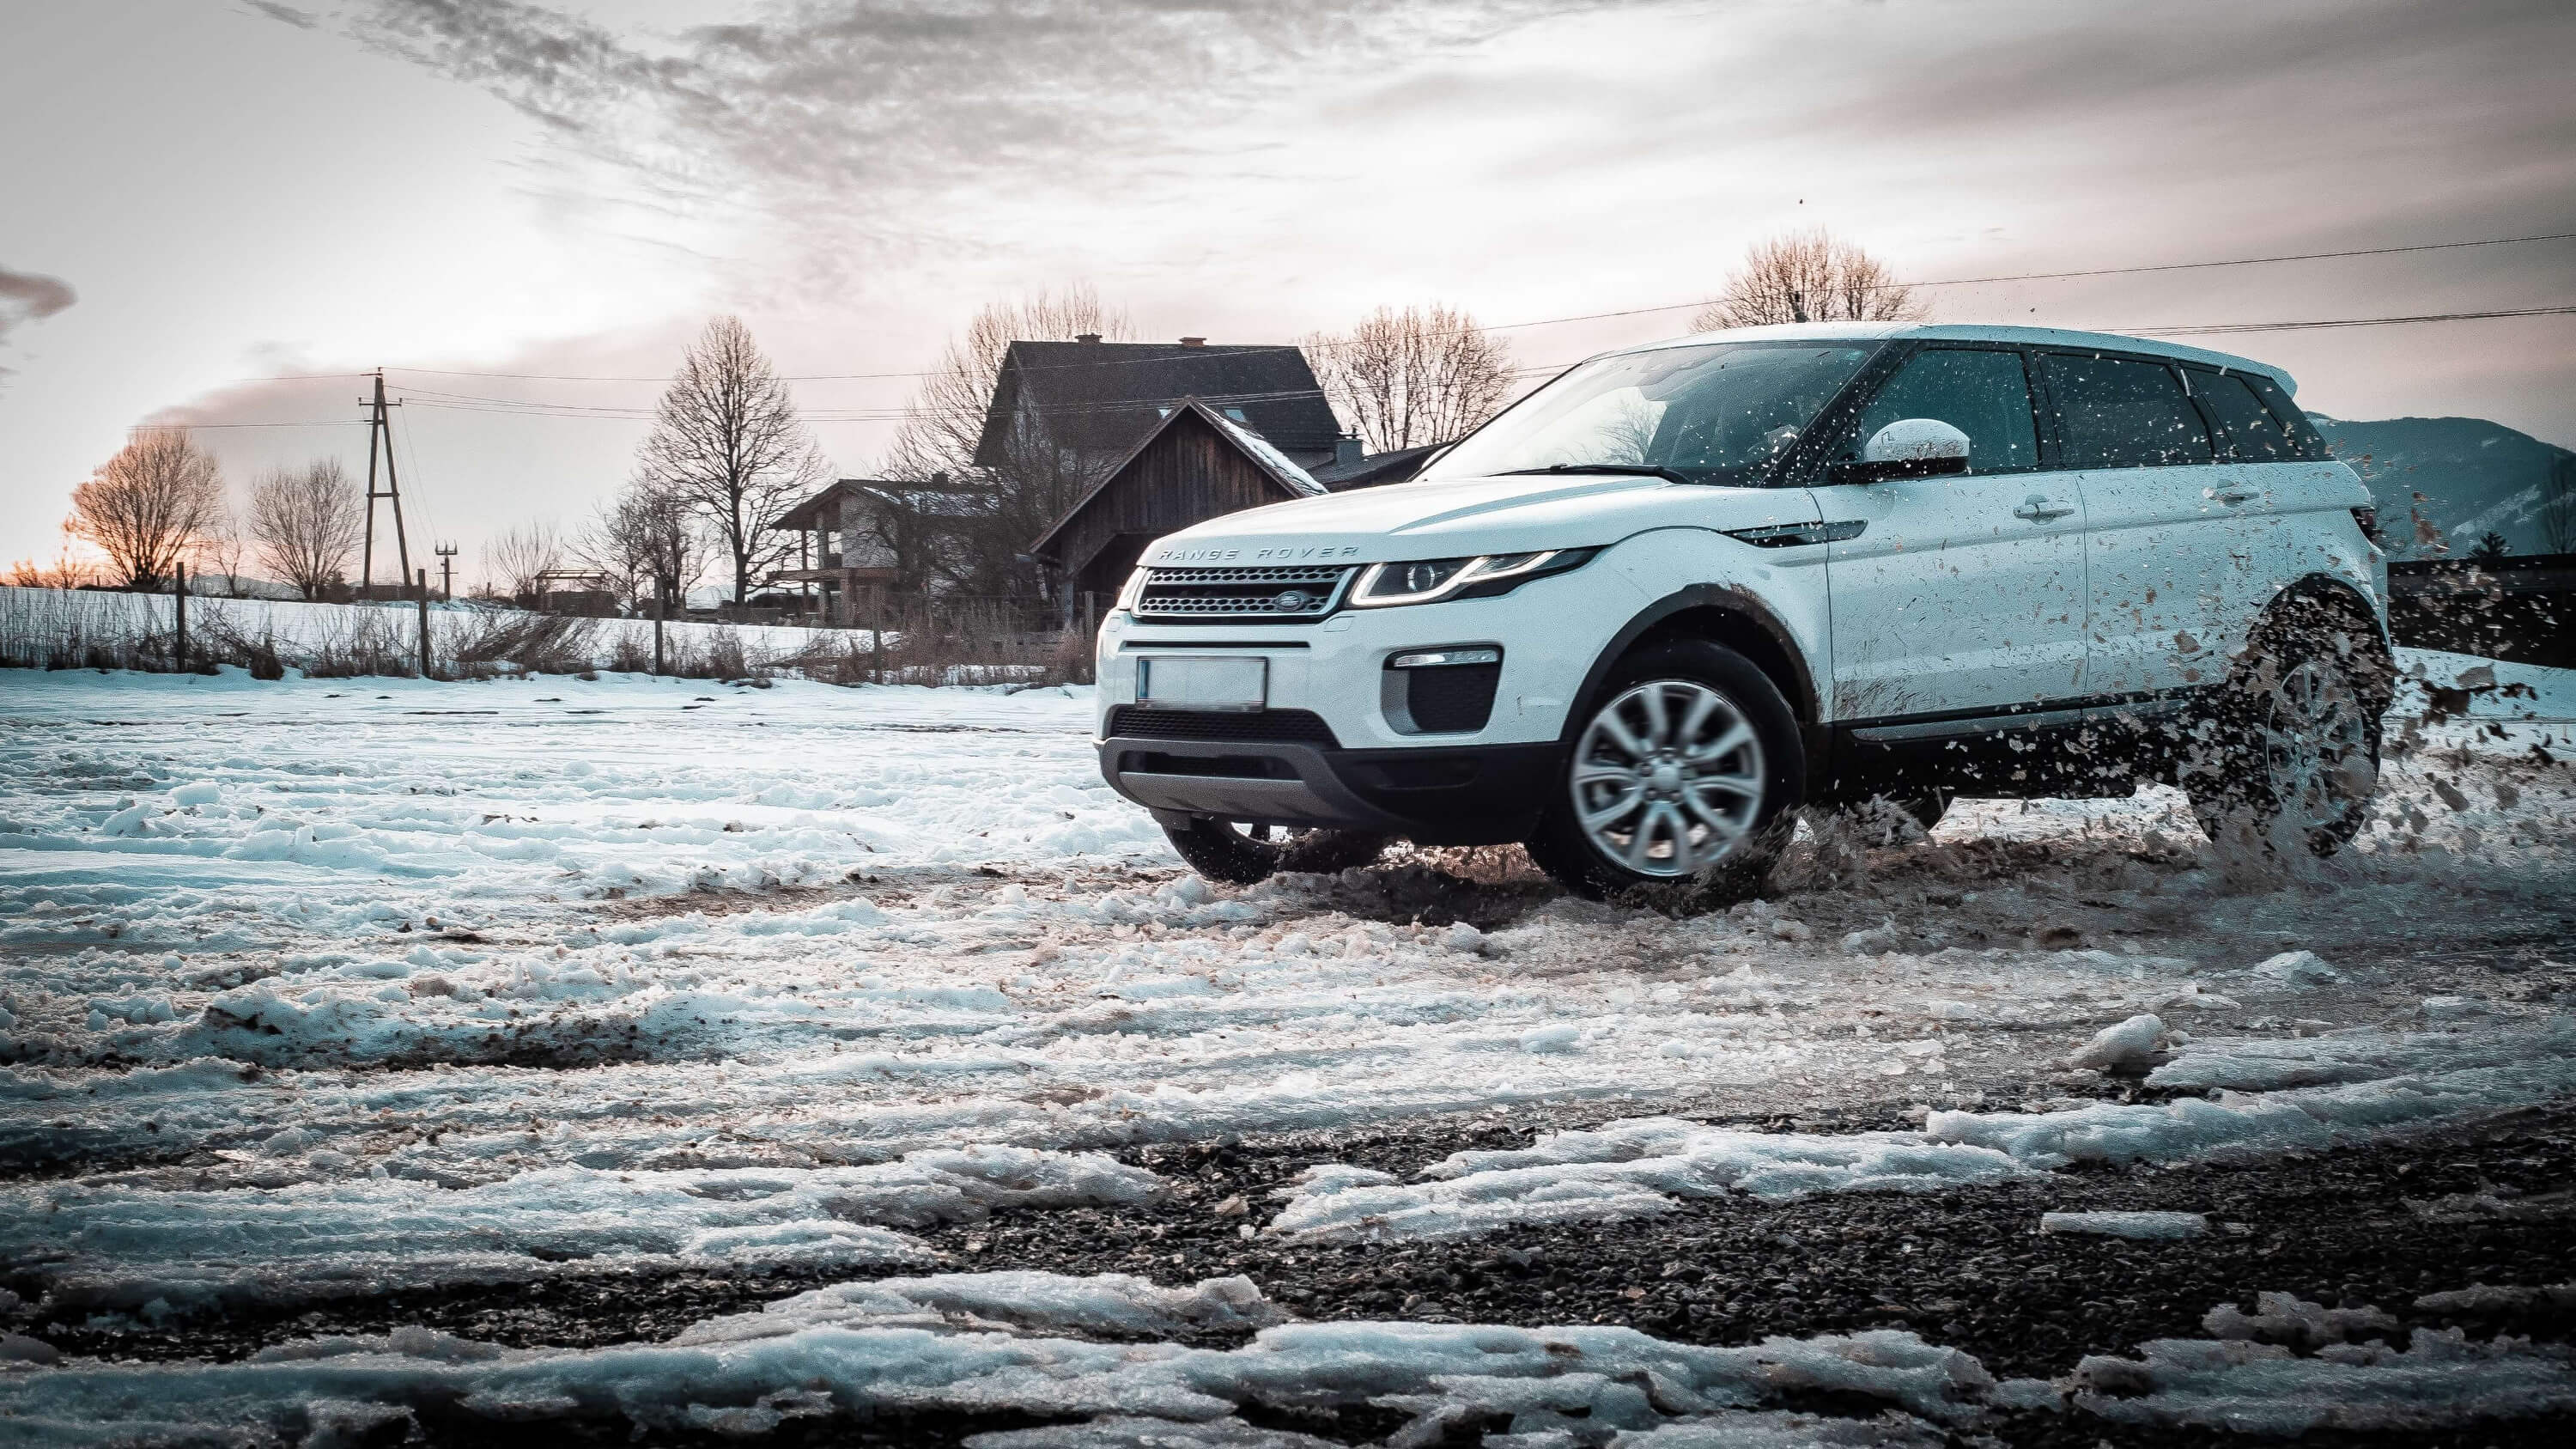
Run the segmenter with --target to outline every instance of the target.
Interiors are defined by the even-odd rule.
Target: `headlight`
[[[1113,606],[1115,610],[1132,612],[1135,608],[1149,572],[1141,566],[1132,570],[1122,587]]]
[[[1454,598],[1488,597],[1510,591],[1529,579],[1579,567],[1598,550],[1585,548],[1376,564],[1365,569],[1348,601],[1355,607],[1380,607],[1431,602]]]

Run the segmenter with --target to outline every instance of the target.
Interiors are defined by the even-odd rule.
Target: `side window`
[[[1927,418],[1949,423],[1969,435],[1971,473],[1981,474],[2030,469],[2038,464],[2036,437],[2029,385],[2020,356],[2015,352],[1978,349],[1932,349],[1915,354],[1885,383],[1864,410],[1851,437],[1849,452],[1853,457],[1880,428],[1902,419]]]
[[[2291,445],[2290,457],[2303,460],[2320,460],[2330,457],[2330,451],[2310,420],[2278,382],[2267,376],[2254,375],[2245,378],[2266,404],[2269,410],[2282,425]]]
[[[2188,367],[2184,373],[2214,432],[2217,458],[2227,461],[2272,461],[2290,458],[2295,453],[2288,435],[2249,385],[2241,377]]]
[[[2213,452],[2207,430],[2173,369],[2163,364],[2139,360],[2047,354],[2041,360],[2047,375],[2063,448],[2063,466],[2071,469],[2170,466],[2212,462]]]

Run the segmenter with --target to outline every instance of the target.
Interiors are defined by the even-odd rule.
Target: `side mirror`
[[[1935,419],[1915,418],[1895,421],[1876,431],[1863,447],[1861,460],[1836,462],[1828,470],[1829,481],[1836,483],[1869,483],[1891,479],[1965,474],[1969,469],[1970,439],[1960,428]]]

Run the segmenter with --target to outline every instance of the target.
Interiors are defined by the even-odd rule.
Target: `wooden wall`
[[[1216,516],[1287,499],[1287,493],[1203,419],[1191,412],[1164,428],[1084,505],[1055,538],[1052,552],[1069,574],[1072,589],[1115,592],[1144,542]]]

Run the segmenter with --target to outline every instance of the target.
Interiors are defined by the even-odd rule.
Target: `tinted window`
[[[2242,379],[2250,384],[2267,405],[2269,410],[2283,425],[2290,442],[2291,457],[2302,459],[2324,459],[2330,455],[2325,443],[2307,416],[2276,381],[2267,376],[2250,375]]]
[[[1618,354],[1580,365],[1497,417],[1418,475],[1425,482],[1564,466],[1651,466],[1680,470],[1697,481],[1767,466],[1795,442],[1877,350],[1877,344],[1719,343]]]
[[[2218,458],[2233,461],[2266,461],[2292,457],[2293,447],[2277,421],[2243,378],[2195,369],[2186,369],[2186,377],[2212,428]]]
[[[1871,436],[1889,423],[1917,417],[1938,420],[1959,428],[1970,438],[1970,472],[1989,473],[2037,466],[2036,438],[2029,387],[2020,356],[2009,351],[1938,349],[1917,353],[1894,374],[1866,407],[1854,432],[1850,455],[1856,458]]]
[[[2206,428],[2173,370],[2162,364],[2143,361],[2048,354],[2044,358],[2064,452],[2063,467],[2098,468],[2177,465],[2211,462],[2213,454]]]

